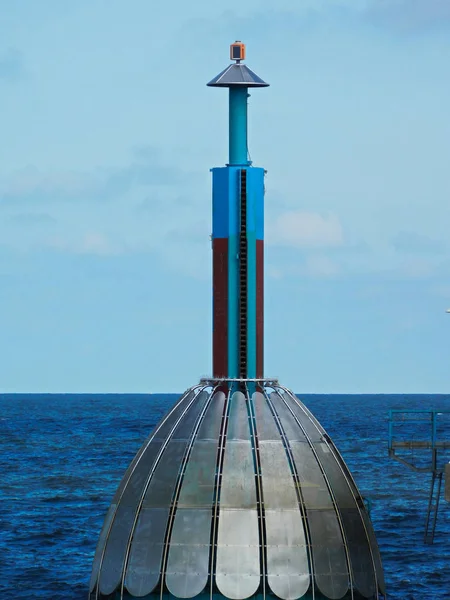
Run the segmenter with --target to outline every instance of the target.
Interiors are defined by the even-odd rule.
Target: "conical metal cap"
[[[207,86],[214,87],[229,87],[233,86],[256,87],[268,87],[269,85],[244,64],[240,63],[231,64],[207,84]]]

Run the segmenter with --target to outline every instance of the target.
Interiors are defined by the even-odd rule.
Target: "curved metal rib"
[[[382,572],[381,561],[372,526],[368,519],[367,512],[355,482],[347,466],[330,438],[320,424],[314,419],[322,432],[322,441],[315,443],[323,468],[329,479],[335,494],[337,503],[340,509],[346,533],[349,539],[349,546],[356,589],[366,598],[379,598],[378,587],[384,596],[384,578],[379,579],[379,572]],[[282,387],[289,402],[309,418],[313,418],[312,413],[288,390]]]
[[[256,497],[255,477],[247,409],[244,393],[235,391],[231,399],[227,437],[224,454],[223,473],[220,497],[215,581],[220,592],[229,599],[242,600],[256,593],[260,584],[259,546],[260,546]]]
[[[131,594],[137,596],[142,596],[152,592],[160,580],[162,561],[174,496],[184,462],[187,450],[192,440],[192,432],[194,431],[209,395],[203,390],[195,397],[195,402],[185,416],[179,423],[172,435],[148,481],[138,511],[137,518],[130,537],[122,577],[122,591],[125,586]],[[148,535],[151,527],[152,534]]]
[[[257,428],[259,435],[259,448],[261,463],[266,529],[267,557],[267,579],[271,591],[283,600],[297,600],[306,594],[311,585],[310,566],[312,562],[308,553],[308,533],[305,527],[304,509],[293,461],[289,454],[290,450],[283,429],[266,393],[256,392],[253,397]]]
[[[95,598],[98,600],[99,590],[99,583],[108,542],[110,538],[111,532],[117,519],[117,509],[123,498],[130,483],[134,489],[133,477],[137,485],[139,481],[137,470],[142,462],[142,458],[146,453],[150,445],[165,428],[169,428],[169,436],[175,428],[176,424],[170,429],[172,423],[176,420],[179,413],[184,404],[189,404],[180,417],[181,419],[190,406],[189,402],[196,390],[202,386],[196,386],[186,391],[174,407],[160,422],[138,452],[125,473],[119,486],[115,494],[108,514],[105,520],[96,550],[90,584],[90,591],[95,591]]]
[[[304,495],[307,517],[311,535],[313,560],[315,569],[315,580],[320,591],[328,598],[336,600],[344,597],[349,589],[353,599],[353,590],[350,559],[347,542],[341,517],[331,487],[319,462],[311,437],[315,439],[318,432],[311,430],[310,425],[314,425],[307,419],[304,426],[279,393],[275,392],[279,400],[275,407],[283,426],[288,426],[296,422],[296,437],[293,431],[289,437],[291,447],[297,469],[301,478],[301,484]],[[309,435],[305,432],[308,427]],[[307,482],[309,487],[304,487]]]
[[[209,567],[210,565],[210,588],[209,592],[210,600],[213,600],[215,589],[215,567],[217,556],[217,540],[218,530],[219,508],[219,502],[223,469],[223,462],[226,439],[226,435],[228,427],[228,420],[231,396],[231,387],[229,387],[225,400],[222,419],[220,426],[220,431],[216,457],[216,473],[214,481],[214,488],[212,514],[211,541],[211,547]]]
[[[252,445],[255,473],[255,478],[257,501],[258,519],[260,543],[261,587],[262,600],[265,600],[266,596],[267,558],[267,548],[266,525],[264,505],[264,495],[262,483],[261,457],[260,453],[258,436],[256,424],[256,418],[253,401],[254,393],[250,399],[248,385],[245,383],[245,394],[247,407],[249,415],[250,435],[253,442]]]
[[[191,598],[203,591],[207,585],[210,549],[211,524],[211,508],[213,500],[217,445],[225,398],[224,392],[213,392],[195,434],[195,438],[185,465],[184,472],[180,481],[170,539],[170,546],[166,546],[168,552],[165,578],[166,586],[172,595],[179,598]]]

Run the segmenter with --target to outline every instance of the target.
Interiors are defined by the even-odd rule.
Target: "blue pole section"
[[[248,160],[247,137],[247,109],[248,87],[232,86],[229,89],[229,166],[246,166],[249,164]]]

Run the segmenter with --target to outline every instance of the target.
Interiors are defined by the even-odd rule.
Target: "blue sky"
[[[147,0],[19,0],[0,2],[0,392],[180,392],[211,372],[211,186],[209,169],[227,162],[227,93],[204,85],[228,64],[228,45],[237,38],[247,42],[247,64],[272,87],[251,93],[249,149],[254,165],[266,167],[266,373],[300,393],[449,392],[450,385],[450,281],[450,172],[448,154],[450,135],[450,4],[441,0],[276,0],[243,0],[236,9],[214,0],[152,2]]]

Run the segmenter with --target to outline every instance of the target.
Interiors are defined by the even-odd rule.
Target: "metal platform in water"
[[[431,474],[431,480],[428,504],[425,522],[424,541],[428,544],[433,543],[436,530],[437,520],[443,483],[445,484],[444,499],[450,503],[450,411],[426,410],[390,410],[389,415],[389,431],[388,448],[389,456],[413,470],[419,472]]]

